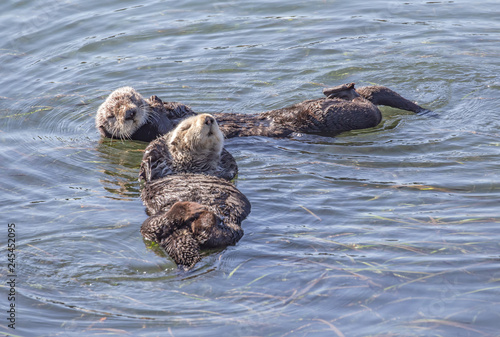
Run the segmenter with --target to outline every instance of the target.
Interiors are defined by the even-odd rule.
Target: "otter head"
[[[194,202],[188,202],[185,201],[181,202],[176,202],[167,213],[170,223],[175,223],[174,228],[170,227],[170,230],[174,229],[187,228],[192,236],[198,243],[203,245],[205,243],[209,240],[213,231],[221,222],[214,212],[205,209],[204,205]],[[163,237],[166,237],[165,233],[163,233]]]
[[[205,211],[204,207],[200,204],[195,202],[181,201],[183,202],[176,202],[170,209],[167,213],[168,218],[174,223],[181,224],[191,222],[199,218],[200,214],[201,214]]]
[[[96,126],[104,137],[124,139],[130,138],[137,129],[147,122],[148,117],[149,107],[147,103],[139,93],[130,87],[122,87],[111,93],[105,101],[99,108],[96,117]]]
[[[205,210],[199,214],[198,218],[191,223],[191,230],[198,242],[202,244],[206,243],[210,238],[213,229],[217,227],[221,222],[219,218],[212,212],[207,210]]]
[[[169,141],[169,148],[174,160],[178,159],[184,161],[188,160],[194,163],[204,164],[210,166],[217,166],[223,147],[223,142],[224,138],[214,117],[208,114],[200,114],[183,120],[172,132]]]

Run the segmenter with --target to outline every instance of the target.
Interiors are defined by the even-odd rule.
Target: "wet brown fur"
[[[381,86],[370,86],[356,89],[353,82],[331,88],[327,88],[323,90],[326,97],[317,99],[308,100],[283,108],[256,114],[225,113],[213,114],[217,119],[221,130],[226,138],[250,136],[286,137],[294,133],[308,133],[328,135],[335,135],[344,131],[374,127],[380,123],[382,116],[376,105],[385,105],[418,113],[429,111],[404,98],[387,87]],[[188,109],[177,109],[176,113],[164,116],[170,116],[170,122],[160,122],[163,130],[170,131],[179,119],[191,116],[195,113]],[[162,104],[166,108],[173,103],[163,102],[157,97],[153,96],[157,111]],[[130,137],[134,140],[134,134]]]
[[[307,133],[327,135],[335,135],[344,131],[374,127],[380,123],[382,115],[377,105],[385,105],[418,113],[428,112],[429,111],[404,98],[387,87],[381,86],[370,86],[356,89],[353,82],[330,88],[323,89],[323,93],[327,97],[303,101],[287,107],[257,114],[225,113],[212,114],[218,121],[220,129],[226,138],[249,136],[286,137],[294,133]],[[168,117],[170,121],[160,121],[162,130],[170,131],[181,119],[194,115],[191,109],[181,105],[187,109],[177,107],[174,113],[159,115]],[[179,103],[162,102],[158,97],[153,96],[148,104],[154,104],[156,110],[168,110],[170,105]],[[132,139],[138,138],[132,135]],[[150,141],[157,137],[146,140]]]
[[[178,265],[189,269],[201,259],[200,250],[210,248],[222,248],[236,243],[243,235],[241,223],[251,211],[250,201],[231,183],[216,177],[199,174],[181,174],[168,176],[151,182],[146,183],[141,193],[141,197],[150,217],[141,225],[141,233],[145,239],[159,243]]]

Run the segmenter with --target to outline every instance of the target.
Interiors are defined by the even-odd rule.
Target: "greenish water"
[[[0,144],[2,239],[0,334],[23,336],[227,336],[498,336],[500,329],[500,163],[500,77],[500,3],[496,1],[259,1],[255,2],[149,1],[7,1],[0,3]],[[187,103],[197,112],[260,112],[321,96],[321,88],[348,82],[385,85],[441,115],[436,119],[383,107],[384,120],[376,128],[343,134],[334,138],[304,135],[289,139],[248,138],[227,140],[226,147],[238,160],[239,174],[236,184],[252,203],[252,212],[243,225],[246,234],[236,246],[210,253],[192,272],[180,273],[168,256],[145,245],[138,230],[146,215],[139,197],[138,170],[145,143],[101,140],[92,122],[98,106],[112,90],[128,84],[146,96],[155,94],[165,100]],[[16,224],[16,330],[8,328],[8,274],[7,242],[9,222]]]

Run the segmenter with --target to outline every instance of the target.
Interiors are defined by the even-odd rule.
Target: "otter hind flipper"
[[[323,89],[323,93],[326,97],[331,98],[338,98],[347,100],[351,100],[355,98],[360,96],[356,91],[354,87],[356,83],[349,83],[341,85],[330,88],[327,88]]]
[[[384,105],[404,110],[411,111],[415,113],[424,114],[429,112],[430,110],[426,109],[411,101],[403,97],[394,91],[384,86],[368,86],[366,87],[358,88],[357,91],[362,97],[370,101],[376,105]]]

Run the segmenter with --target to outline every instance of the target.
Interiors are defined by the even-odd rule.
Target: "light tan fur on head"
[[[128,138],[147,121],[151,112],[147,103],[141,95],[131,87],[122,87],[111,93],[99,108],[96,117],[96,126],[103,135],[108,137],[124,139]]]
[[[183,167],[201,168],[211,170],[215,170],[219,162],[221,153],[223,148],[223,142],[224,138],[214,117],[208,114],[201,114],[183,120],[171,133],[169,139],[168,147],[174,163],[178,163]]]

